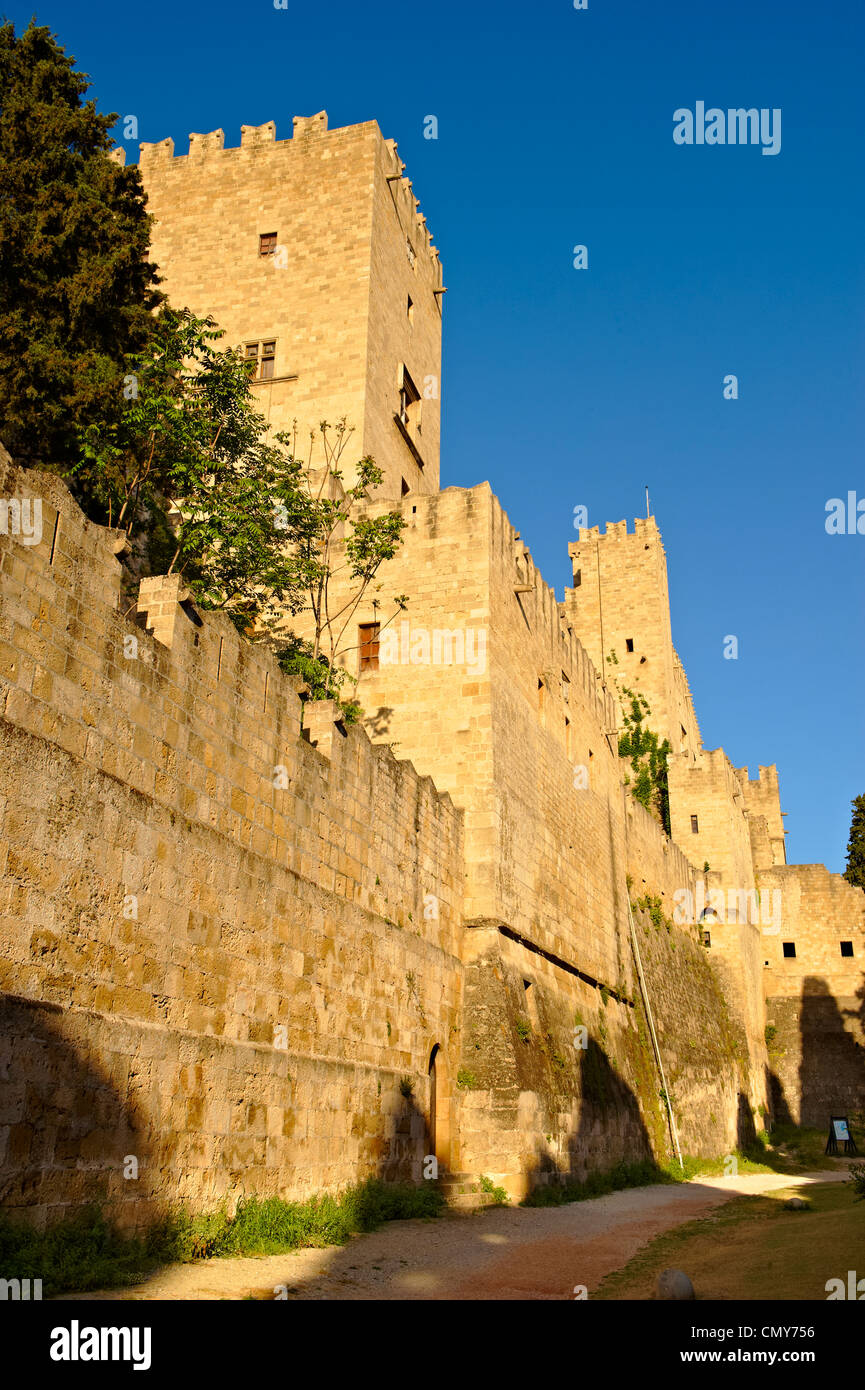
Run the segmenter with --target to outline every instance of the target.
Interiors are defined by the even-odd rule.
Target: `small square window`
[[[782,944],[783,954],[784,958],[795,958],[796,956],[795,942],[783,942]]]
[[[379,669],[379,640],[380,626],[378,622],[359,624],[358,633],[359,657],[359,667],[360,671]]]
[[[263,234],[259,236],[259,256],[264,257],[269,256],[274,254],[276,250],[278,233],[273,233]]]
[[[691,829],[692,833],[699,833],[698,816],[693,814],[690,817]]]
[[[840,952],[842,957],[853,957],[853,945],[852,941],[842,941],[840,944]]]
[[[626,638],[626,651],[630,653],[634,652],[634,640],[631,638]]]

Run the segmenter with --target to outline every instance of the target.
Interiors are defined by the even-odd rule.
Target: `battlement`
[[[249,159],[273,158],[278,161],[308,148],[311,142],[335,140],[341,142],[348,138],[366,139],[372,134],[384,146],[390,169],[387,180],[396,186],[403,210],[420,248],[435,268],[437,283],[441,284],[440,257],[410,181],[404,174],[405,165],[398,155],[396,141],[383,138],[377,122],[373,121],[329,130],[326,110],[309,117],[294,116],[292,137],[281,140],[276,139],[276,122],[271,120],[258,126],[241,125],[239,146],[225,147],[225,132],[221,129],[206,133],[190,132],[188,154],[177,154],[174,140],[170,137],[157,142],[140,142],[139,161],[142,175],[201,164],[205,161],[235,162],[240,166]],[[120,148],[111,154],[118,162],[125,163],[125,152]]]
[[[651,516],[646,518],[634,518],[633,531],[629,531],[627,519],[616,522],[606,522],[604,532],[598,526],[587,528],[579,527],[579,541],[569,544],[569,553],[573,554],[577,547],[582,543],[603,540],[620,541],[624,539],[640,538],[660,541],[660,533],[655,517]]]

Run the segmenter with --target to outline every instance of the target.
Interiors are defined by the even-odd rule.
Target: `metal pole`
[[[628,891],[628,910],[632,942],[642,995],[650,1030],[651,1037],[662,1084],[672,1137],[680,1167],[684,1170],[677,1129],[663,1067],[660,1050],[657,1038],[642,965],[640,951]]]

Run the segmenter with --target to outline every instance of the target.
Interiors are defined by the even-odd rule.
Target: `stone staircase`
[[[438,1180],[438,1188],[442,1192],[449,1207],[459,1210],[471,1210],[493,1205],[492,1195],[481,1191],[479,1178],[471,1173],[445,1173]]]

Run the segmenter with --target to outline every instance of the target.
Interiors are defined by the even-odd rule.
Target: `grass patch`
[[[834,1157],[826,1154],[827,1130],[803,1128],[790,1124],[775,1124],[770,1133],[769,1161],[774,1171],[785,1172],[795,1172],[837,1169],[838,1165]],[[851,1133],[861,1151],[865,1142],[865,1130],[851,1121]]]
[[[522,1206],[541,1207],[556,1206],[589,1199],[632,1187],[691,1181],[700,1177],[720,1177],[729,1174],[729,1155],[710,1159],[684,1154],[681,1168],[676,1158],[659,1165],[650,1159],[634,1164],[621,1163],[608,1170],[590,1173],[585,1180],[538,1186],[521,1202]],[[826,1135],[822,1130],[803,1129],[789,1125],[775,1127],[769,1137],[759,1136],[757,1142],[742,1150],[734,1150],[738,1175],[780,1173],[792,1176],[817,1170],[836,1170],[838,1165],[833,1158],[824,1154]]]
[[[765,1195],[736,1197],[708,1217],[690,1222],[656,1238],[619,1271],[609,1275],[591,1295],[594,1300],[651,1300],[658,1275],[664,1268],[682,1268],[692,1279],[698,1300],[825,1300],[827,1280],[846,1277],[847,1270],[861,1264],[861,1253],[865,1240],[865,1206],[855,1203],[852,1183],[792,1184],[788,1188]],[[802,1197],[811,1204],[808,1211],[790,1211],[783,1205],[793,1195]]]
[[[622,1162],[611,1169],[589,1173],[585,1180],[543,1185],[537,1187],[523,1199],[520,1205],[526,1207],[544,1207],[557,1206],[590,1199],[624,1189],[662,1183],[669,1183],[677,1180],[669,1170],[660,1167],[650,1159],[639,1163],[627,1164]]]
[[[232,1218],[223,1209],[194,1217],[182,1212],[174,1213],[139,1236],[125,1236],[95,1207],[84,1208],[70,1219],[41,1232],[25,1224],[0,1216],[0,1278],[41,1279],[45,1298],[64,1291],[82,1291],[138,1284],[162,1265],[216,1256],[259,1256],[346,1243],[352,1235],[370,1231],[390,1220],[440,1216],[446,1200],[434,1185],[389,1184],[373,1178],[335,1197],[324,1194],[301,1203],[275,1198],[242,1198]]]

